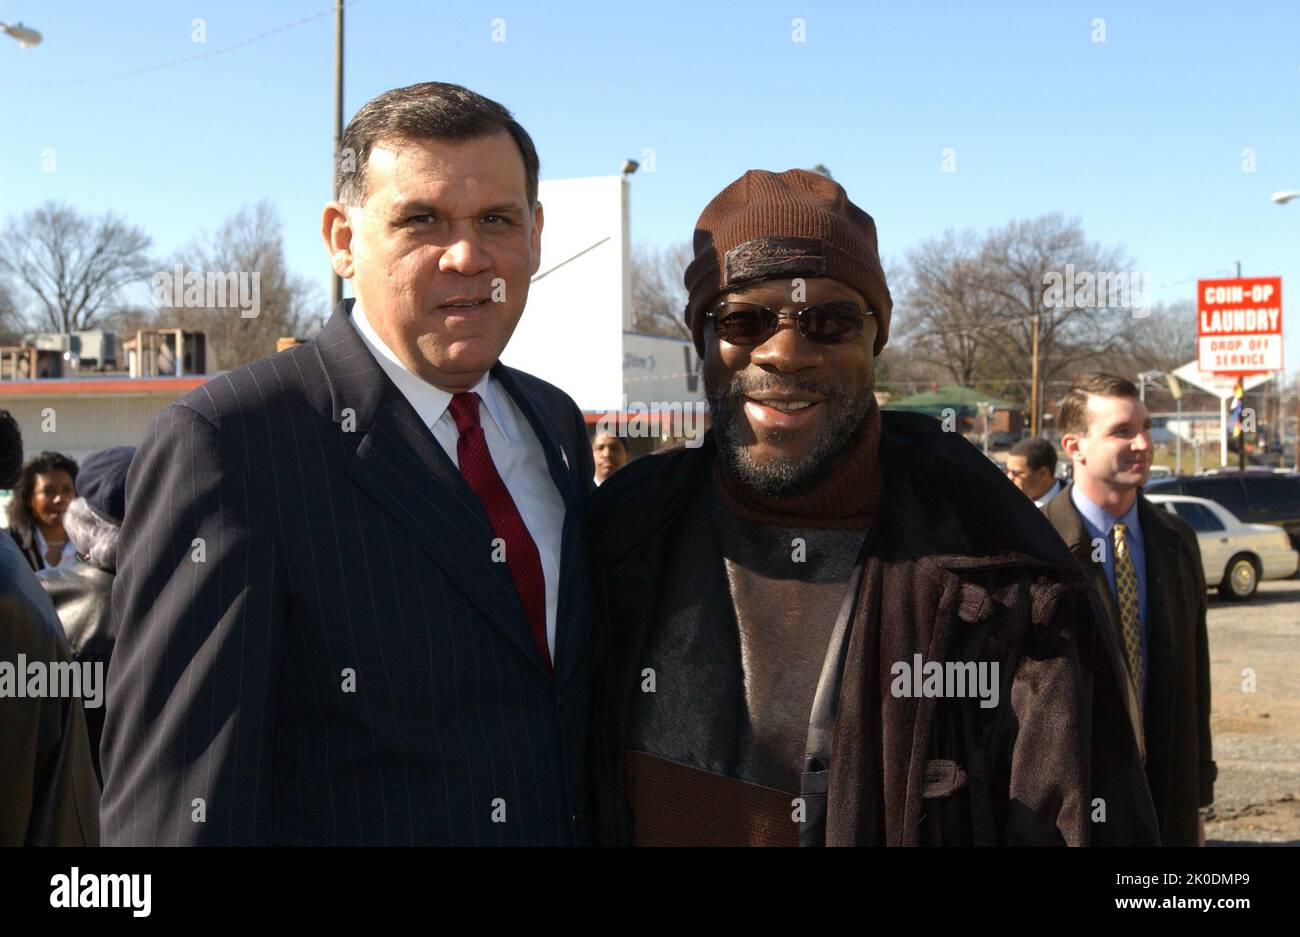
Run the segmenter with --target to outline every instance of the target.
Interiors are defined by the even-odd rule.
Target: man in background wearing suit
[[[497,361],[523,312],[531,275],[538,270],[543,211],[537,200],[538,159],[530,137],[502,106],[456,85],[428,83],[386,92],[362,107],[343,134],[337,200],[324,208],[323,232],[336,273],[352,280],[356,300],[342,303],[318,338],[214,379],[158,415],[132,467],[113,606],[120,635],[110,673],[102,825],[107,844],[574,844],[588,841],[583,780],[588,683],[584,654],[592,614],[581,508],[595,471],[579,410],[561,390]]]
[[[1181,519],[1144,499],[1139,488],[1148,481],[1151,463],[1150,418],[1135,385],[1124,378],[1095,373],[1077,378],[1063,400],[1058,421],[1062,445],[1073,464],[1073,483],[1043,510],[1090,578],[1105,607],[1140,710],[1134,714],[1135,730],[1145,749],[1145,769],[1165,845],[1204,846],[1204,823],[1197,809],[1212,803],[1216,770],[1211,748],[1209,655],[1206,623],[1207,595],[1198,542],[1192,529]]]
[[[1009,480],[1034,502],[1036,507],[1043,508],[1063,490],[1064,484],[1055,477],[1057,458],[1055,447],[1046,440],[1036,436],[1019,440],[1010,448],[1006,460],[1005,473]]]

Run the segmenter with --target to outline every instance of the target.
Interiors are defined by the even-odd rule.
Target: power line
[[[106,75],[30,82],[10,82],[0,83],[0,87],[11,88],[44,88],[122,80],[148,73],[217,57],[245,47],[267,38],[334,14],[335,10],[333,6],[326,10],[300,18],[238,42],[210,51]],[[345,0],[344,8],[353,7],[364,0]]]

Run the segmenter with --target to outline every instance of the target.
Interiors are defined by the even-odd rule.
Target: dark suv
[[[1293,547],[1300,551],[1300,474],[1276,474],[1270,471],[1248,471],[1244,472],[1235,471],[1193,476],[1180,476],[1151,481],[1144,489],[1144,493],[1179,494],[1209,499],[1223,506],[1244,523],[1264,523],[1282,527],[1290,537]]]

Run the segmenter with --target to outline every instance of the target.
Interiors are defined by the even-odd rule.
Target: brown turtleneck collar
[[[765,496],[746,488],[725,469],[721,459],[715,461],[713,473],[715,488],[723,503],[738,517],[751,522],[783,527],[825,529],[868,529],[879,504],[881,485],[879,457],[880,413],[874,399],[848,450],[837,458],[837,464],[832,473],[810,491],[793,497],[778,498]]]

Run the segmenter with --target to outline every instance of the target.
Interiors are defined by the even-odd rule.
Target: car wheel
[[[1252,556],[1241,554],[1232,558],[1227,565],[1223,580],[1219,587],[1220,596],[1232,601],[1243,601],[1249,599],[1257,591],[1259,579],[1259,569]]]

